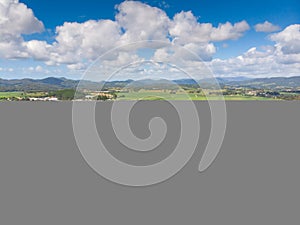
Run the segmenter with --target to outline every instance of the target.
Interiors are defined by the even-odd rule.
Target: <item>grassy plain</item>
[[[124,100],[170,100],[168,101],[175,100],[192,100],[197,101],[216,100],[220,100],[224,99],[230,101],[263,100],[274,100],[273,98],[261,97],[254,96],[234,95],[230,96],[226,95],[224,97],[219,95],[210,95],[206,96],[202,94],[196,93],[188,93],[181,91],[176,92],[172,93],[170,91],[160,90],[141,90],[139,91],[131,91],[127,93],[122,92],[117,94],[117,100],[121,101]],[[3,101],[4,99],[13,98],[36,97],[44,97],[48,94],[44,92],[34,92],[30,93],[18,92],[0,92],[0,101]]]
[[[181,92],[171,94],[170,92],[166,92],[162,90],[157,90],[153,91],[147,90],[141,90],[137,92],[119,93],[118,92],[118,96],[117,100],[161,100],[165,99],[166,100],[192,100],[196,101],[215,100],[223,100],[222,96],[214,95],[204,96],[206,95],[201,94],[197,94],[191,93],[193,94]],[[234,100],[240,101],[251,100],[274,100],[271,98],[260,97],[254,96],[249,96],[236,95],[232,96],[224,96],[224,99],[229,101]]]
[[[21,97],[23,93],[24,92],[0,92],[0,98],[8,98],[17,97]]]
[[[46,96],[47,93],[43,92],[34,92],[30,93],[20,92],[0,92],[0,101],[4,99],[13,98],[18,98],[31,97],[35,98],[33,97],[39,98],[37,97],[42,97]]]

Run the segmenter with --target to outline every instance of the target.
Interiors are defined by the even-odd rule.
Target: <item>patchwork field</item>
[[[45,92],[35,92],[31,93],[17,92],[0,92],[0,101],[3,100],[10,98],[16,98],[33,97],[41,97],[45,96]]]
[[[117,94],[117,99],[115,99],[119,101],[134,100],[150,100],[148,101],[157,100],[190,100],[197,101],[216,100],[220,100],[224,99],[230,101],[243,101],[268,100],[268,101],[277,99],[272,98],[252,96],[236,95],[229,96],[228,94],[223,97],[218,95],[210,95],[206,97],[205,95],[201,94],[192,93],[178,92],[171,93],[170,91],[160,90],[141,90],[136,92],[132,91],[126,93],[122,92]],[[48,94],[44,92],[23,93],[25,92],[0,92],[0,101],[4,101],[8,99],[29,98],[35,98],[44,97]]]
[[[24,92],[0,92],[0,98],[4,98],[15,97],[21,97],[23,93]]]
[[[137,92],[119,93],[118,96],[117,100],[164,100],[162,99],[169,100],[193,100],[197,101],[214,100],[222,100],[222,96],[214,95],[206,96],[199,94],[200,95],[194,94],[187,94],[183,92],[172,94],[170,92],[158,91],[146,91],[142,90],[142,91]],[[274,99],[262,97],[236,95],[234,96],[224,96],[225,101],[226,100],[235,100],[239,101],[246,100],[272,100]]]

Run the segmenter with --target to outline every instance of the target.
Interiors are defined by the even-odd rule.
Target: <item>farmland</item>
[[[21,97],[23,93],[24,92],[0,92],[0,99],[3,98],[8,98],[17,97]]]
[[[0,101],[5,101],[9,100],[11,101],[22,100],[26,100],[30,98],[35,98],[46,97],[48,93],[46,92],[0,92]]]
[[[222,100],[223,98],[226,100],[259,100],[272,100],[272,99],[264,97],[250,96],[234,95],[236,96],[225,96],[223,97],[219,95],[211,95],[205,96],[204,94],[184,93],[183,91],[174,93],[167,92],[166,90],[157,90],[153,91],[149,90],[139,90],[141,91],[134,92],[134,91],[126,93],[118,93],[117,101],[118,100],[191,100],[195,101],[216,100]]]

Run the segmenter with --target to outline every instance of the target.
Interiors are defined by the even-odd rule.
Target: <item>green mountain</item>
[[[133,80],[102,82],[96,82],[84,80],[80,81],[63,78],[49,77],[44,79],[16,79],[8,80],[0,78],[0,91],[50,91],[66,89],[74,89],[78,87],[79,89],[96,90],[115,88],[122,88],[126,86],[133,88],[154,88],[158,87],[163,88],[173,88],[177,85],[184,86],[198,86],[199,83],[202,88],[214,87],[215,80],[211,79],[203,79],[196,82],[194,79],[182,79],[170,81],[165,79],[155,80],[149,79],[133,81]],[[216,78],[221,87],[225,86],[236,87],[246,87],[260,89],[271,89],[296,88],[300,88],[300,75],[295,77],[287,77],[259,78],[253,79],[242,77]]]

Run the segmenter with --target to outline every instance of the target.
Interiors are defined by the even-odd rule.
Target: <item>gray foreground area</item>
[[[197,102],[201,124],[201,133],[200,142],[194,155],[186,167],[171,179],[163,183],[143,188],[133,188],[119,185],[106,180],[93,171],[83,159],[77,147],[72,128],[72,102],[44,103],[21,103],[0,103],[0,224],[7,225],[122,225],[244,225],[297,225],[300,220],[300,162],[300,122],[299,118],[300,102],[227,102],[228,125],[222,148],[215,162],[203,173],[198,173],[198,165],[209,136],[210,120],[210,113],[207,102]],[[114,156],[128,163],[144,165],[159,161],[168,156],[173,150],[166,145],[146,156],[126,150],[118,151],[118,142],[110,131],[108,120],[109,110],[111,103],[98,103],[97,109],[104,111],[96,115],[97,127],[101,130],[107,130],[106,145],[111,147]],[[132,123],[133,129],[142,129],[140,120],[138,124]],[[171,122],[173,131],[180,125]],[[145,107],[151,107],[152,102],[144,102]],[[141,130],[140,137],[148,136]],[[177,134],[173,132],[176,140]],[[175,145],[170,141],[170,146]],[[158,112],[160,107],[156,105]]]

